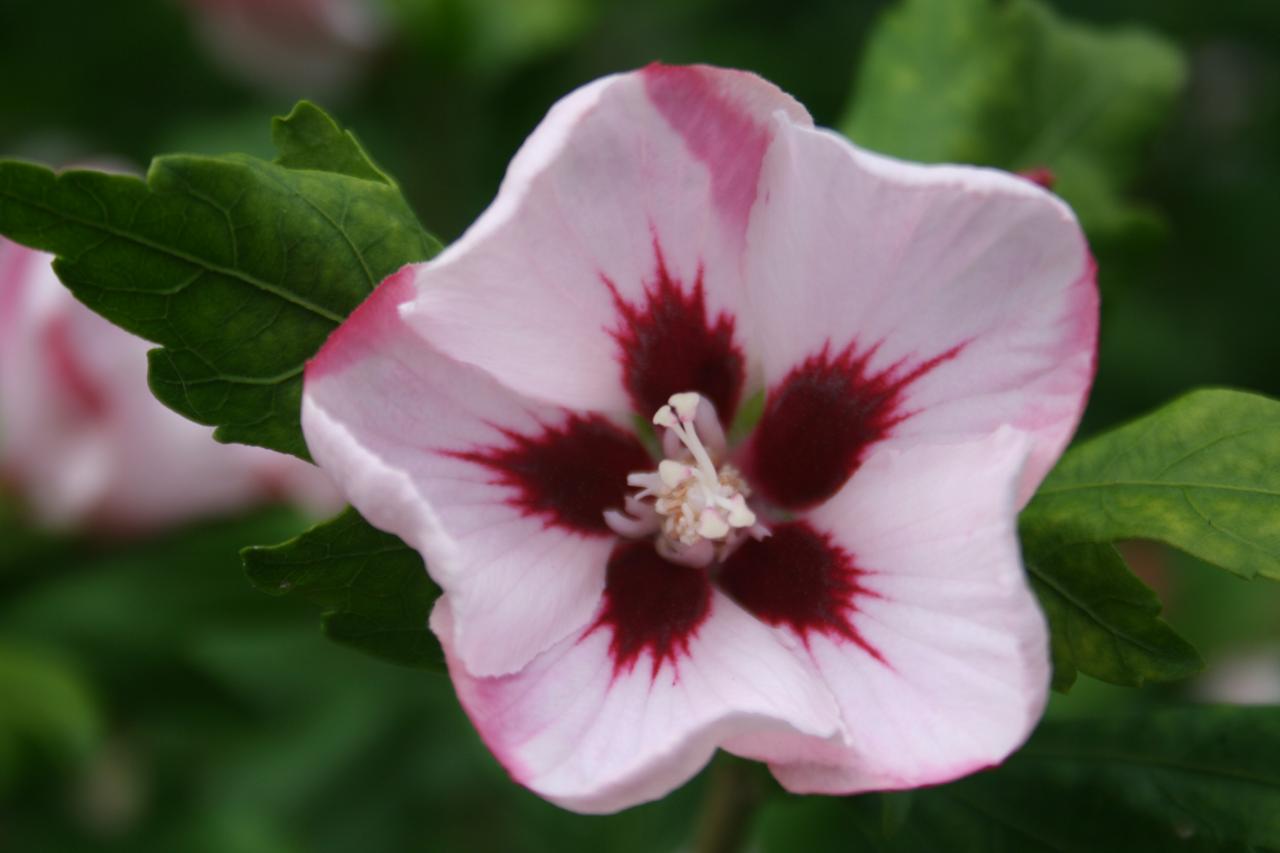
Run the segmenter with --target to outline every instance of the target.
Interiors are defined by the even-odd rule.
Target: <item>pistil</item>
[[[627,483],[638,491],[627,499],[625,512],[612,510],[605,513],[606,520],[615,532],[633,538],[655,534],[655,546],[667,559],[694,566],[704,566],[724,559],[747,535],[761,538],[769,534],[747,502],[751,491],[740,473],[730,464],[717,465],[712,453],[724,450],[724,437],[710,404],[694,392],[676,394],[654,414],[653,423],[668,430],[664,448],[667,455],[654,470],[629,474]],[[709,440],[705,443],[699,433],[700,425]]]

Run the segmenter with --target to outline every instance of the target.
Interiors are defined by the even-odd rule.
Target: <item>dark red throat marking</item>
[[[631,671],[642,656],[648,653],[652,662],[651,676],[656,678],[663,664],[669,662],[675,666],[680,656],[689,654],[689,644],[710,612],[711,585],[705,572],[672,563],[659,556],[650,542],[624,543],[614,550],[607,568],[603,610],[587,634],[605,627],[611,631],[610,651],[613,658],[615,675]]]
[[[498,482],[515,490],[507,502],[526,515],[540,516],[549,524],[587,535],[613,535],[602,515],[606,509],[621,508],[628,490],[626,480],[628,473],[650,469],[654,462],[634,436],[601,417],[571,415],[561,426],[544,428],[543,434],[531,437],[503,429],[510,443],[503,447],[491,447],[468,451],[446,451],[446,455],[484,466],[498,475]]]
[[[958,353],[959,346],[906,371],[901,361],[878,374],[870,374],[867,367],[875,348],[858,355],[853,344],[833,358],[827,346],[793,369],[767,396],[764,412],[754,434],[748,464],[753,484],[778,505],[792,509],[810,507],[834,495],[857,469],[869,447],[888,436],[893,428],[912,414],[902,410],[903,393],[909,385]]]
[[[664,405],[672,394],[695,390],[713,403],[722,422],[729,424],[739,402],[745,375],[743,354],[734,340],[735,320],[723,312],[712,322],[708,316],[701,268],[691,288],[673,277],[668,270],[659,244],[655,237],[656,272],[653,279],[645,283],[643,303],[630,304],[621,295],[615,283],[602,275],[613,296],[621,321],[611,332],[618,344],[624,384],[638,413],[647,418]]]
[[[772,625],[790,628],[807,644],[810,634],[819,633],[852,641],[883,662],[880,653],[862,638],[852,622],[858,596],[875,595],[858,585],[860,572],[851,555],[804,522],[791,522],[774,527],[770,536],[761,540],[749,539],[734,552],[721,568],[719,582],[722,589],[756,617]]]

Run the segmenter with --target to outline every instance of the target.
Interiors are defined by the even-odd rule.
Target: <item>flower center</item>
[[[626,499],[626,511],[607,510],[605,520],[617,534],[634,538],[656,534],[655,546],[666,559],[693,566],[703,566],[723,560],[748,535],[761,538],[769,534],[747,502],[751,492],[740,472],[730,464],[716,465],[714,457],[725,450],[724,436],[712,406],[695,392],[675,394],[655,413],[652,423],[667,430],[664,440],[665,457],[655,470],[631,473],[626,482],[638,491]],[[705,444],[699,428],[708,439]]]

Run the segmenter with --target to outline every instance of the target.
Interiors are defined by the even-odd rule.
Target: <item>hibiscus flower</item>
[[[493,204],[458,242],[432,261],[396,272],[333,335],[307,369],[302,421],[310,450],[366,519],[418,548],[444,593],[432,615],[459,698],[487,745],[517,781],[566,808],[608,812],[662,795],[698,772],[717,748],[769,763],[780,783],[796,792],[844,793],[939,783],[1000,761],[1023,741],[1044,709],[1050,672],[1045,624],[1021,567],[1015,517],[1072,435],[1093,375],[1097,318],[1093,260],[1071,210],[1035,184],[991,169],[907,164],[863,151],[813,122],[796,100],[744,71],[657,65],[593,82],[557,103],[517,154]],[[747,400],[763,404],[751,434],[734,444],[724,437]],[[654,424],[661,442],[648,442],[636,424]]]
[[[55,276],[52,256],[0,239],[0,487],[15,494],[37,522],[50,527],[74,527],[112,534],[144,532],[281,498],[291,499],[319,513],[340,507],[333,485],[313,465],[263,449],[212,442],[211,431],[167,409],[151,395],[146,382],[148,342],[116,327],[77,301]]]

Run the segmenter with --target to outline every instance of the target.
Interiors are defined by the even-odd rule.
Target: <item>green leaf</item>
[[[1186,78],[1185,64],[1177,50],[1163,38],[1139,29],[1099,28],[1063,21],[1046,4],[1033,0],[907,0],[888,13],[870,38],[859,74],[856,95],[840,127],[859,144],[903,158],[932,162],[964,162],[1016,170],[1047,166],[1057,175],[1055,190],[1071,203],[1092,235],[1104,235],[1153,222],[1151,214],[1121,199],[1120,192],[1142,165],[1145,148],[1169,112]]]
[[[1093,439],[1069,451],[1045,481],[1023,515],[1024,526],[1066,529],[1079,541],[1103,543],[1127,539],[1159,540],[1247,578],[1259,575],[1280,580],[1280,410],[1280,402],[1245,392],[1213,389],[1194,391],[1142,418]]]
[[[241,553],[250,579],[258,589],[274,595],[295,595],[323,608],[325,632],[332,639],[393,662],[418,667],[441,669],[443,654],[427,623],[431,608],[441,591],[427,576],[421,556],[400,539],[371,527],[353,508],[290,541],[275,546],[249,548]]]
[[[395,186],[395,182],[373,162],[353,134],[340,128],[334,120],[314,104],[304,100],[297,103],[288,116],[274,118],[272,122],[272,140],[279,154],[275,163],[290,169],[327,171]]]
[[[1045,723],[1026,747],[1000,767],[952,784],[915,791],[908,816],[891,835],[882,828],[880,795],[838,799],[788,798],[769,806],[759,820],[760,839],[765,852],[803,850],[818,853],[864,849],[892,853],[939,850],[981,853],[1134,851],[1138,853],[1177,851],[1242,851],[1280,848],[1280,712],[1273,708],[1170,708],[1117,718]]]
[[[1024,556],[1031,582],[1049,621],[1054,669],[1053,687],[1064,692],[1074,684],[1078,671],[1113,684],[1138,687],[1146,683],[1179,680],[1200,671],[1204,665],[1194,648],[1158,616],[1162,608],[1156,595],[1129,570],[1112,544],[1075,540],[1060,529],[1023,524],[1022,535]]]
[[[369,162],[352,138],[342,134],[314,107],[306,104],[275,128],[283,162],[307,166],[296,169],[240,155],[213,157],[174,155],[154,159],[145,182],[130,176],[76,170],[59,174],[34,164],[0,161],[0,232],[23,244],[59,255],[54,270],[81,301],[119,326],[163,346],[150,354],[150,384],[159,400],[189,418],[215,427],[218,440],[255,444],[308,458],[299,423],[303,367],[331,332],[382,279],[406,263],[430,258],[440,247],[420,226],[398,190]],[[379,176],[375,180],[343,173],[361,171]]]

